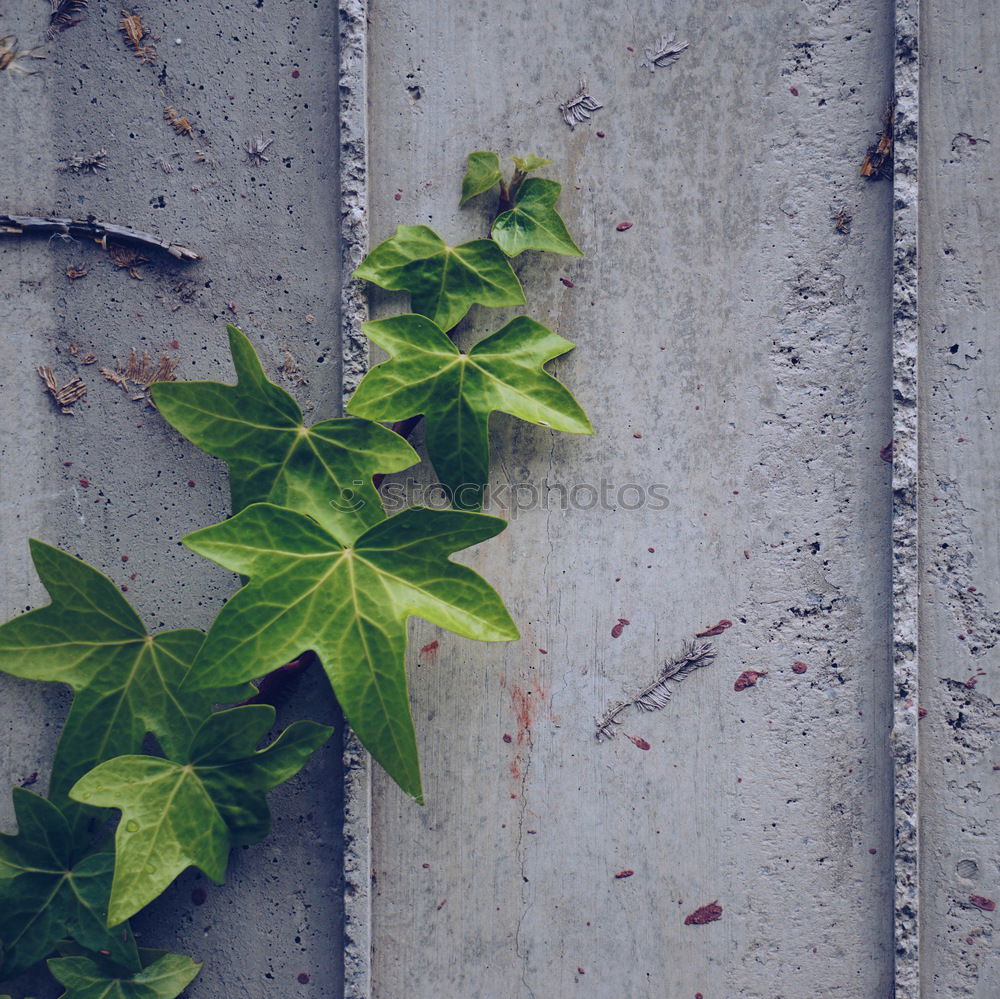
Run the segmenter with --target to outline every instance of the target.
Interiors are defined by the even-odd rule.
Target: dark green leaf
[[[350,413],[376,420],[401,420],[421,413],[427,418],[427,450],[443,484],[447,486],[457,507],[478,509],[488,475],[489,457],[488,422],[491,411],[498,410],[539,425],[574,433],[593,433],[589,420],[566,388],[542,368],[546,362],[569,351],[574,345],[530,318],[518,317],[463,355],[445,333],[422,315],[404,315],[362,325],[371,340],[390,354],[392,359],[375,366],[365,377],[347,406]]]
[[[553,161],[540,157],[532,153],[524,157],[512,157],[516,170],[521,173],[528,173],[551,164]]]
[[[70,555],[34,539],[29,543],[35,567],[53,602],[0,626],[0,671],[26,679],[68,683],[76,695],[56,751],[49,796],[62,808],[67,802],[66,792],[78,777],[105,759],[139,750],[147,732],[153,732],[167,753],[181,752],[210,710],[209,699],[179,687],[205,636],[193,628],[150,635],[138,616],[108,577]],[[216,692],[218,701],[244,696],[244,690]]]
[[[48,968],[52,974],[67,990],[60,999],[175,999],[196,977],[202,966],[179,954],[167,954],[144,969],[126,977],[112,977],[95,962],[85,957],[54,958],[48,961]]]
[[[469,154],[467,170],[462,185],[462,195],[460,204],[464,205],[470,199],[491,189],[501,182],[502,176],[498,155],[491,152],[474,152]]]
[[[15,835],[0,835],[0,941],[3,951],[0,979],[12,977],[48,956],[67,934],[87,949],[102,953],[124,968],[136,970],[140,967],[134,938],[127,926],[113,931],[105,928],[114,861],[112,853],[96,853],[75,862],[69,824],[56,805],[26,790],[15,787],[13,797],[19,832]]]
[[[538,178],[529,178],[519,187],[514,196],[512,209],[500,214],[493,223],[492,238],[508,256],[516,256],[525,250],[547,251],[572,256],[584,256],[570,236],[562,219],[555,209],[562,186],[554,181]]]
[[[372,482],[373,474],[398,472],[415,464],[419,457],[403,439],[383,427],[361,420],[331,419],[305,427],[299,406],[288,393],[268,380],[250,342],[238,328],[229,325],[229,340],[238,381],[235,386],[209,381],[155,383],[152,388],[155,403],[166,420],[201,449],[228,462],[234,513],[255,502],[271,502],[307,513],[348,545],[368,527],[386,518],[383,508]]]
[[[406,686],[405,657],[408,617],[417,616],[468,637],[488,641],[516,640],[518,632],[495,591],[471,569],[448,561],[447,555],[496,535],[506,524],[500,519],[472,514],[412,508],[371,528],[351,547],[345,547],[315,522],[291,510],[262,504],[251,506],[227,522],[188,535],[183,542],[195,552],[252,579],[219,612],[188,682],[212,685],[245,679],[285,663],[306,648],[318,653],[348,720],[369,751],[406,792],[421,800],[418,758]]]
[[[388,290],[410,292],[412,311],[428,317],[446,331],[457,324],[474,304],[497,307],[525,304],[525,299],[521,286],[508,261],[492,240],[480,239],[451,248],[432,230],[425,226],[399,226],[395,235],[377,246],[365,259],[354,275]]]
[[[109,909],[109,925],[117,925],[158,897],[185,868],[196,865],[217,884],[224,880],[230,846],[256,842],[265,837],[271,820],[264,793],[297,773],[311,754],[333,733],[331,728],[307,721],[294,722],[266,750],[254,751],[274,722],[275,710],[266,704],[233,708],[210,716],[196,734],[188,751],[174,760],[134,755],[108,760],[80,779],[69,792],[74,799],[86,804],[120,809],[123,815],[115,833],[116,859]]]

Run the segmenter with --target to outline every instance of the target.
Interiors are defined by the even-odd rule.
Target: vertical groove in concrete
[[[919,638],[918,456],[917,356],[918,352],[917,251],[918,167],[918,40],[919,0],[896,0],[896,12],[893,252],[893,636],[895,699],[893,742],[895,765],[895,994],[898,999],[917,999],[920,993],[919,966],[918,718]]]
[[[341,273],[342,399],[344,406],[363,375],[368,363],[368,342],[360,328],[368,313],[366,296],[360,282],[351,277],[368,248],[367,189],[367,0],[339,0],[340,34],[340,193],[342,217]],[[344,889],[344,992],[346,999],[366,999],[370,994],[371,970],[371,779],[370,758],[353,733],[345,725],[343,758],[344,774],[343,863]]]

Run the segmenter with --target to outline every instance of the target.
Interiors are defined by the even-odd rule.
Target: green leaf
[[[306,428],[299,406],[287,392],[268,380],[249,340],[236,326],[228,326],[229,341],[238,380],[235,386],[207,381],[154,383],[153,398],[165,419],[201,449],[228,462],[234,513],[253,503],[266,501],[293,508],[313,517],[346,544],[386,516],[372,481],[373,474],[398,472],[415,464],[420,458],[402,438],[383,427],[365,421],[342,418],[327,420]]]
[[[261,841],[269,831],[270,817],[264,793],[296,774],[315,750],[328,739],[333,729],[307,721],[294,722],[265,750],[254,751],[274,722],[275,710],[266,704],[234,708],[211,715],[197,732],[188,751],[175,760],[133,755],[106,761],[80,779],[69,792],[74,799],[86,804],[120,809],[123,814],[115,835],[116,859],[109,909],[109,925],[115,926],[158,897],[185,868],[196,865],[217,884],[224,880],[230,847]]]
[[[98,964],[86,957],[53,958],[47,962],[50,972],[67,990],[60,999],[175,999],[197,977],[202,965],[181,954],[167,954],[149,966],[126,978],[111,976]]]
[[[487,192],[502,181],[502,175],[499,158],[494,152],[479,152],[469,153],[467,170],[462,185],[461,206],[477,195]]]
[[[474,509],[481,505],[483,488],[488,478],[489,456],[488,422],[491,411],[498,410],[532,423],[571,433],[593,433],[590,422],[569,391],[542,368],[546,362],[569,351],[574,345],[528,317],[518,317],[463,355],[446,334],[423,316],[405,315],[366,323],[362,328],[373,341],[391,355],[391,359],[375,366],[365,376],[348,405],[349,413],[377,420],[398,420],[422,413],[427,419],[426,445],[434,467],[457,507]]]
[[[512,156],[512,159],[517,171],[525,174],[544,167],[551,164],[552,160],[542,158],[533,153],[523,157]]]
[[[69,824],[59,809],[46,799],[20,788],[13,789],[13,802],[19,830],[18,835],[0,835],[0,865],[5,873],[0,882],[0,941],[3,951],[0,980],[15,976],[49,955],[67,934],[86,948],[101,953],[124,968],[136,970],[140,967],[135,941],[128,927],[112,931],[105,928],[114,861],[112,853],[95,853],[76,861]]]
[[[263,504],[250,507],[226,522],[193,533],[183,540],[191,550],[251,579],[222,609],[191,672],[190,684],[231,683],[277,667],[307,648],[317,651],[346,716],[358,736],[379,763],[405,791],[421,801],[419,765],[406,685],[405,660],[408,616],[417,616],[467,637],[487,641],[509,641],[519,636],[497,593],[471,569],[448,561],[447,555],[497,535],[505,525],[503,520],[473,514],[412,508],[371,528],[351,547],[345,547],[315,522],[288,509]]]
[[[57,746],[49,795],[61,807],[68,803],[66,793],[77,778],[103,760],[140,750],[145,735],[152,731],[167,754],[181,752],[210,710],[209,700],[180,685],[205,636],[198,630],[186,629],[151,635],[115,585],[100,572],[57,548],[32,539],[29,544],[36,570],[52,600],[51,604],[23,615],[0,626],[0,671],[27,679],[67,683],[76,695]],[[244,690],[216,692],[218,701],[244,696]],[[71,808],[70,816],[79,819],[78,809]]]
[[[355,272],[355,276],[392,291],[410,291],[412,310],[431,319],[444,330],[452,329],[474,304],[497,307],[525,304],[522,288],[508,261],[492,240],[480,239],[454,247],[449,246],[432,230],[425,226],[399,226],[395,235],[375,248]]]
[[[562,186],[554,181],[538,178],[528,178],[518,189],[514,195],[512,209],[498,215],[492,226],[492,238],[508,256],[513,257],[526,250],[545,251],[580,257],[582,253],[570,236],[562,219],[555,209]]]

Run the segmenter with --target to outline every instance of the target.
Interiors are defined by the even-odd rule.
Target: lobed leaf
[[[497,216],[492,227],[492,238],[508,256],[513,257],[526,250],[546,251],[571,256],[583,256],[582,252],[571,238],[561,217],[555,209],[562,186],[554,181],[538,178],[529,178],[522,183],[513,196],[513,208]]]
[[[109,926],[117,925],[157,898],[188,866],[197,866],[217,884],[224,880],[230,847],[257,842],[266,837],[271,820],[264,793],[296,774],[315,750],[328,739],[333,729],[307,721],[294,722],[267,749],[254,750],[273,724],[276,712],[268,705],[253,705],[234,708],[211,715],[197,732],[187,751],[176,760],[134,755],[109,760],[82,777],[69,792],[74,799],[86,804],[120,809],[122,816],[115,835],[116,858],[108,914]]]
[[[355,272],[356,277],[370,281],[387,290],[410,292],[413,311],[429,318],[445,331],[454,327],[474,304],[497,307],[525,304],[523,290],[507,259],[493,240],[479,239],[451,248],[429,227],[400,225],[395,235],[377,246],[365,259]]]
[[[183,541],[191,550],[251,579],[223,608],[212,627],[188,681],[192,685],[238,682],[285,663],[306,648],[317,651],[348,721],[368,750],[404,791],[421,801],[419,765],[405,677],[406,621],[415,615],[462,635],[485,641],[509,641],[519,635],[498,594],[471,569],[451,562],[446,556],[499,534],[506,522],[475,514],[412,508],[371,528],[349,548],[299,512],[258,503],[225,522],[190,534]]]
[[[463,355],[447,335],[422,315],[406,315],[365,323],[362,327],[372,341],[391,355],[390,360],[378,364],[366,374],[347,407],[352,414],[378,420],[401,420],[422,413],[427,421],[426,444],[434,467],[458,508],[479,509],[489,470],[489,415],[496,409],[535,424],[571,433],[593,433],[590,422],[567,388],[543,370],[544,363],[571,350],[574,345],[528,317],[518,317]]]
[[[496,153],[478,151],[469,154],[467,170],[462,183],[462,196],[459,204],[463,205],[471,199],[490,190],[503,180],[499,159]]]
[[[53,803],[24,789],[14,788],[13,799],[19,832],[15,835],[0,835],[0,942],[4,958],[0,964],[0,980],[15,976],[49,955],[67,934],[87,949],[104,953],[110,960],[126,969],[137,970],[141,965],[131,929],[107,930],[106,922],[114,859],[110,852],[98,852],[76,859],[69,822]]]
[[[191,983],[203,966],[180,954],[167,954],[126,978],[113,975],[96,962],[84,956],[53,958],[47,962],[50,972],[67,990],[59,999],[175,999]]]
[[[255,502],[271,502],[307,513],[345,543],[349,544],[366,529],[386,517],[372,478],[375,474],[401,471],[418,462],[419,457],[401,437],[374,423],[343,418],[326,420],[306,428],[299,405],[285,390],[268,380],[248,338],[232,324],[227,330],[238,383],[234,386],[211,381],[161,382],[152,385],[153,398],[165,419],[203,451],[228,461],[234,513]]]
[[[552,164],[552,160],[547,159],[540,157],[533,153],[531,153],[524,157],[513,156],[512,159],[517,171],[525,174]]]
[[[66,793],[78,777],[104,760],[139,750],[147,733],[154,733],[167,754],[181,753],[211,709],[208,697],[180,686],[205,636],[199,630],[185,629],[151,635],[115,585],[102,573],[64,552],[37,540],[29,541],[35,568],[52,601],[48,606],[27,613],[0,626],[0,671],[23,678],[68,684],[76,694],[56,749],[49,794],[61,808],[70,804]],[[220,702],[245,696],[242,689],[214,692]],[[79,811],[69,806],[74,819],[79,819]]]

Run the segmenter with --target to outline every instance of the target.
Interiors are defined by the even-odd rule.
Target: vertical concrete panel
[[[231,378],[224,322],[237,321],[252,339],[273,377],[289,356],[309,381],[291,375],[283,382],[315,418],[337,414],[340,399],[337,7],[330,4],[259,0],[253,5],[170,1],[139,8],[160,49],[156,65],[143,65],[123,44],[119,4],[93,3],[82,21],[47,46],[36,77],[0,80],[0,120],[5,124],[0,169],[0,212],[88,215],[149,230],[195,247],[206,259],[188,268],[168,259],[151,260],[134,281],[93,244],[0,238],[0,284],[4,361],[0,369],[0,543],[4,618],[47,601],[28,560],[26,538],[32,534],[88,559],[123,587],[151,629],[208,625],[237,580],[181,548],[180,537],[229,513],[225,467],[181,440],[151,408],[103,379],[97,369],[125,364],[132,350],[174,356],[180,378]],[[313,995],[340,996],[340,754],[336,739],[313,759],[305,773],[274,794],[275,830],[266,844],[235,854],[225,889],[189,874],[137,923],[143,944],[179,948],[208,962],[188,994],[193,997],[289,995],[308,991],[297,978],[308,974]],[[8,785],[45,772],[67,700],[59,691],[2,677],[0,681],[0,768]],[[48,21],[48,4],[15,0],[0,14],[0,35],[13,31],[26,46],[38,42]],[[45,394],[34,369],[50,363],[61,382],[78,373],[89,389],[72,416],[62,415]],[[326,722],[337,717],[327,683],[317,676],[305,679],[283,723],[302,710]],[[88,176],[58,171],[61,158],[107,150],[107,169]],[[242,144],[257,133],[273,139],[266,164],[250,165]],[[194,138],[175,134],[163,115],[168,105],[193,123]],[[0,821],[9,830],[12,818],[7,792],[0,796]],[[87,277],[70,282],[64,269],[83,263]],[[38,995],[56,994],[42,983]]]
[[[429,804],[420,810],[376,773],[373,794],[373,996],[748,996],[885,996],[892,987],[892,806],[890,748],[890,467],[879,455],[890,436],[891,186],[857,175],[864,151],[877,138],[892,89],[892,6],[854,1],[579,5],[375,1],[370,9],[372,244],[403,223],[429,223],[454,243],[486,232],[486,210],[456,207],[464,157],[473,148],[549,156],[564,187],[563,209],[587,259],[518,258],[532,315],[579,345],[552,367],[576,392],[598,428],[595,439],[567,437],[495,417],[494,511],[511,517],[509,530],[469,559],[501,589],[523,631],[521,643],[478,646],[418,624],[412,631],[411,683]],[[724,617],[735,624],[717,640],[719,660],[680,684],[667,710],[627,717],[623,736],[608,744],[595,743],[592,717],[650,676],[696,632]],[[603,108],[571,131],[556,111],[583,78]],[[673,67],[642,67],[644,49],[673,29],[691,44]],[[458,334],[465,347],[501,324],[505,316],[475,309]],[[688,913],[717,900],[723,917],[708,925],[684,925]],[[406,308],[402,298],[374,297],[379,315]],[[733,690],[747,668],[768,674],[748,690]],[[662,485],[665,509],[648,500],[652,485]]]
[[[921,442],[921,659],[920,704],[926,713],[920,723],[921,997],[987,997],[997,995],[1000,970],[995,938],[996,913],[987,909],[1000,898],[1000,833],[997,825],[1000,707],[996,649],[1000,632],[1000,547],[997,535],[997,364],[995,336],[1000,314],[1000,264],[996,250],[1000,219],[995,180],[1000,174],[997,109],[1000,96],[994,58],[1000,26],[995,5],[980,2],[938,3],[922,4],[920,236]]]

